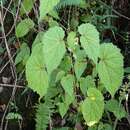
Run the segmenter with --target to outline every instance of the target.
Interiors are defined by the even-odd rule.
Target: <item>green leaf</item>
[[[85,23],[87,24],[83,24],[79,26],[78,30],[81,35],[80,40],[81,44],[89,58],[93,60],[95,64],[96,63],[97,65],[97,62],[99,54],[100,47],[99,44],[100,40],[99,42],[99,32],[96,30],[95,26],[89,23]]]
[[[87,85],[86,83],[87,88],[95,87],[95,83],[93,78],[91,77],[93,76],[88,76],[85,78],[86,80]]]
[[[69,108],[69,106],[64,103],[59,103],[59,112],[62,118],[64,117],[64,116],[67,112]]]
[[[34,27],[34,23],[31,19],[27,18],[23,20],[17,25],[16,30],[16,36],[19,38],[25,36],[30,30],[31,29]]]
[[[37,92],[40,96],[41,97],[45,95],[47,91],[49,85],[48,84],[48,75],[45,69],[44,60],[42,52],[43,52],[42,49],[43,44],[42,46],[42,44],[38,44],[38,46],[37,44],[33,50],[32,54],[27,62],[26,67],[26,76],[28,83],[28,85],[32,90]]]
[[[22,120],[23,119],[21,115],[19,113],[9,112],[6,117],[7,120],[15,120],[13,119]]]
[[[81,110],[84,118],[88,126],[92,126],[96,123],[99,122],[100,118],[101,119],[104,109],[104,100],[102,95],[100,91],[95,88],[89,88],[87,92],[88,96],[83,102],[81,105]]]
[[[113,99],[108,101],[107,101],[105,105],[106,110],[107,110],[111,112],[113,112],[113,113],[115,116],[116,117],[120,120],[121,118],[126,117],[126,112],[123,106],[121,105],[123,104],[119,104],[119,102],[117,100]]]
[[[15,59],[15,63],[16,65],[21,62],[23,62],[23,65],[25,65],[28,58],[29,58],[30,54],[30,50],[27,44],[25,43],[23,43],[20,48],[20,51],[17,55]]]
[[[113,130],[112,126],[110,124],[102,123],[102,122],[98,125],[98,129],[95,130]]]
[[[52,130],[69,130],[69,127],[63,127],[61,128],[52,128]]]
[[[47,105],[48,104],[42,103],[41,103],[37,105],[36,116],[35,121],[36,119],[36,130],[46,130],[49,123],[50,118],[51,114],[51,110],[50,109]]]
[[[77,40],[76,37],[76,33],[74,32],[69,32],[67,39],[67,43],[69,47],[69,49],[73,50],[72,51],[72,53],[75,49],[77,44],[78,44],[76,40]]]
[[[40,0],[40,10],[39,8],[40,12],[40,20],[44,19],[44,18],[48,12],[49,13],[52,9],[53,10],[54,7],[58,4],[60,0],[50,0],[52,1],[48,0]]]
[[[66,93],[70,95],[70,96],[73,95],[74,90],[73,89],[74,83],[74,79],[73,75],[68,74],[68,75],[62,78],[61,83]]]
[[[98,65],[98,71],[99,77],[101,81],[104,85],[107,90],[109,91],[112,96],[114,96],[115,93],[121,84],[122,83],[123,75],[123,58],[122,54],[121,54],[119,49],[117,47],[110,43],[106,43],[108,44],[102,44],[100,50],[100,61]]]
[[[22,5],[20,9],[20,14],[22,15],[26,13],[29,13],[33,7],[33,5],[35,1],[36,0],[23,0]]]
[[[62,60],[60,65],[59,68],[67,73],[68,72],[71,70],[72,66],[72,60],[70,56],[64,56],[63,60]]]
[[[52,18],[49,18],[48,23],[49,23],[49,27],[54,27],[59,25],[57,21]]]
[[[85,62],[86,62],[87,65],[86,55],[85,51],[82,49],[80,49],[80,46],[77,46],[75,50],[74,56],[76,60],[76,61]]]
[[[130,67],[126,67],[124,71],[126,72],[124,73],[130,73]]]
[[[86,78],[82,78],[84,77],[80,78],[80,89],[82,93],[86,96],[87,94],[88,87],[87,86],[87,82]]]
[[[65,72],[61,70],[61,71],[58,72],[56,76],[56,82],[60,81],[63,77],[65,74]]]
[[[104,124],[104,126],[103,130],[113,130],[112,126],[109,124]],[[100,130],[100,129],[99,128],[99,130]]]
[[[80,88],[83,94],[86,96],[88,88],[89,88],[95,87],[94,79],[90,76],[86,76],[88,77],[83,78],[85,77],[80,78]]]
[[[70,95],[66,93],[65,95],[65,99],[64,103],[68,106],[72,103],[74,102],[75,98],[74,92],[72,95]]]
[[[59,112],[63,119],[64,116],[67,112],[69,108],[70,104],[72,104],[74,102],[75,98],[75,96],[73,92],[70,96],[68,93],[65,93],[65,96],[63,98],[63,102],[58,103],[59,108]]]
[[[58,9],[63,8],[65,8],[67,6],[78,6],[83,3],[84,0],[60,0],[60,2],[57,6],[56,8]]]
[[[42,41],[44,45],[43,48],[44,55],[45,61],[45,62],[47,69],[48,73],[51,74],[51,72],[57,68],[61,61],[64,55],[66,50],[65,48],[65,44],[63,40],[65,34],[64,33],[63,29],[59,27],[55,27],[51,28],[45,33],[43,37],[43,41]]]
[[[59,108],[59,112],[63,119],[64,116],[67,112],[69,108],[69,105],[74,102],[75,98],[75,96],[73,92],[72,95],[70,95],[67,93],[66,92],[64,100],[62,101],[64,102],[58,103]]]
[[[44,35],[44,32],[39,32],[36,37],[32,45],[32,50],[36,44],[42,43],[42,39]]]
[[[88,130],[97,130],[97,125],[95,126],[96,125],[89,127],[88,126]]]
[[[79,80],[80,77],[84,71],[87,65],[85,62],[76,61],[74,65],[75,73],[78,80]]]
[[[49,15],[50,16],[56,19],[56,20],[60,20],[60,18],[59,18],[57,10],[52,10],[48,13]]]

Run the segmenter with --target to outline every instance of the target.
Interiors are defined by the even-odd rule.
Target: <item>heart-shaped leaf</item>
[[[100,91],[95,88],[89,88],[87,92],[88,96],[83,102],[81,105],[81,110],[84,118],[88,126],[92,126],[96,123],[99,122],[100,118],[101,119],[104,109],[104,100],[102,95]]]
[[[26,76],[28,83],[28,85],[32,90],[37,92],[40,96],[41,97],[45,95],[47,91],[49,85],[48,84],[48,75],[45,69],[44,60],[42,52],[43,52],[42,49],[42,44],[39,44],[35,46],[33,50],[32,54],[27,62],[26,67]]]
[[[106,89],[110,92],[113,97],[115,93],[117,89],[118,89],[122,82],[123,76],[123,58],[122,54],[121,54],[119,49],[117,47],[110,43],[106,43],[108,44],[102,44],[100,50],[100,61],[98,65],[98,71],[99,77],[101,81],[104,85]]]
[[[99,39],[99,33],[94,25],[93,25],[89,23],[85,23],[87,24],[83,24],[79,26],[78,30],[81,35],[80,39],[81,43],[81,44],[89,58],[93,60],[95,64],[96,63],[97,65],[97,62],[99,54],[100,47],[99,44],[100,40]]]
[[[44,45],[43,48],[45,62],[47,69],[47,70],[50,75],[52,71],[57,68],[61,61],[64,55],[66,50],[65,48],[65,44],[63,40],[64,36],[64,32],[62,28],[58,27],[54,27],[52,28],[51,28],[44,34],[43,39],[42,41]]]

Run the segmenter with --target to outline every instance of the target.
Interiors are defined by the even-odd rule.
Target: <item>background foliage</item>
[[[72,0],[9,0],[0,0],[0,35],[0,116],[0,130],[19,130],[30,130],[34,129],[39,130],[44,130],[48,129],[53,130],[69,130],[73,129],[80,130],[117,130],[130,129],[129,107],[130,69],[130,62],[129,58],[130,54],[129,34],[129,19],[130,1],[126,0]]]

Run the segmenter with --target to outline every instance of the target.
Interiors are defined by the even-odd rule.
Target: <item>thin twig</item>
[[[15,69],[14,62],[9,49],[6,37],[4,27],[3,15],[3,9],[1,5],[1,9],[2,11],[0,12],[1,20],[2,33],[3,35],[6,48],[8,55],[11,66],[15,71]],[[11,73],[13,74],[14,79],[15,77],[14,76],[17,75],[13,73],[15,72]],[[2,6],[2,2],[1,0],[1,4]]]
[[[113,12],[119,16],[128,20],[130,20],[130,18],[120,13],[116,10],[112,8]],[[108,6],[107,4],[100,0],[97,1],[99,2],[108,8],[111,8],[111,7]]]
[[[1,74],[10,62],[9,59],[5,64],[0,70],[0,74]],[[14,57],[16,54],[16,53],[12,56],[13,59]]]
[[[16,88],[17,90],[17,84],[16,86],[17,82],[17,75],[15,65],[13,61],[13,59],[10,52],[7,41],[5,32],[4,28],[3,17],[4,16],[3,11],[3,4],[1,0],[1,10],[0,14],[1,20],[2,31],[4,40],[5,40],[5,44],[9,59],[11,66],[13,70],[12,74],[14,77],[14,86],[12,92],[12,94],[6,107],[2,118],[1,120],[0,129],[1,130],[5,129],[3,127],[5,117],[7,112],[9,108],[10,102],[14,100],[15,96]],[[18,3],[18,8],[16,13],[16,17],[14,21],[15,21],[14,24],[15,26],[15,22],[16,23],[19,12],[20,7],[21,3],[21,0],[19,0]]]
[[[128,93],[126,97],[125,103],[126,109],[128,116],[127,114],[127,119],[130,126],[130,116],[128,104],[128,100],[130,92],[128,90]]]
[[[10,2],[7,8],[6,9],[6,10],[3,17],[3,21],[4,21],[8,11],[12,3],[12,0],[10,0]]]
[[[3,87],[9,87],[13,88],[14,86],[18,88],[26,88],[24,86],[16,85],[8,84],[4,84],[0,83],[0,86]]]
[[[7,34],[3,34],[6,35],[4,37],[7,37],[8,37],[13,30],[16,24],[16,23],[18,16],[21,3],[22,0],[18,0],[21,2],[19,3],[18,4],[18,8],[16,14],[16,18],[15,16],[14,22],[11,28]],[[1,0],[1,10],[3,10],[3,5]],[[3,22],[2,18],[3,20],[2,15],[2,13],[0,17],[1,18],[1,22]],[[3,39],[3,37],[2,37],[0,37],[0,39]],[[20,5],[19,6],[19,4],[20,4]],[[4,26],[3,25],[3,27],[4,27]]]

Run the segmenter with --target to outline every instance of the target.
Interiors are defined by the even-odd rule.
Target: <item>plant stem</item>
[[[116,130],[117,125],[118,121],[117,117],[114,123],[113,130]]]

